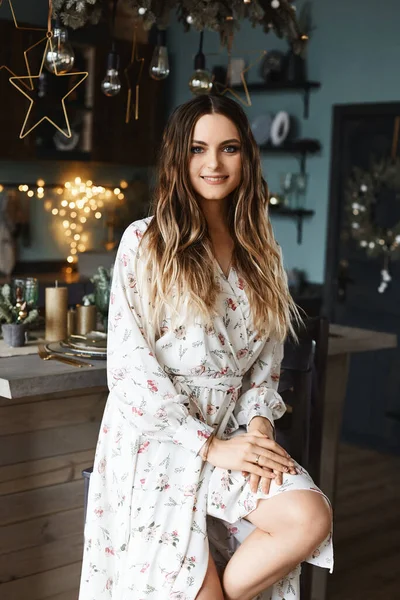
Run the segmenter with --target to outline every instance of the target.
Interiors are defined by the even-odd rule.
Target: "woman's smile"
[[[201,177],[207,184],[214,185],[218,185],[225,182],[228,178],[230,176],[226,175],[224,176],[201,176]]]

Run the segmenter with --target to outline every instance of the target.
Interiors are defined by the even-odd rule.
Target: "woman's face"
[[[195,126],[191,143],[189,173],[191,183],[196,193],[205,200],[215,200],[224,199],[239,186],[241,179],[242,165],[240,136],[235,124],[222,114],[208,114],[200,117]]]

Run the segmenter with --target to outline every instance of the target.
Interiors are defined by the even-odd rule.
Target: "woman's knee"
[[[293,496],[288,504],[288,511],[286,517],[288,524],[291,529],[297,530],[301,533],[305,532],[308,537],[314,537],[321,540],[325,539],[331,530],[332,520],[332,512],[329,504],[323,495],[315,491],[304,491],[290,492]]]
[[[331,530],[332,516],[330,507],[324,496],[316,492],[305,490],[297,490],[278,495],[270,499],[260,500],[257,509],[248,515],[248,519],[260,529],[272,535],[278,534],[284,530],[289,531],[317,539],[325,539]]]

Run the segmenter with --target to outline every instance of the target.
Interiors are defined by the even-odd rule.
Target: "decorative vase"
[[[306,67],[306,63],[305,59],[301,56],[295,53],[290,49],[285,56],[284,68],[286,81],[292,83],[303,83],[307,80]]]
[[[15,347],[21,347],[25,345],[26,340],[25,331],[26,333],[26,328],[24,324],[13,323],[11,324],[2,324],[2,332],[4,340],[8,346]]]

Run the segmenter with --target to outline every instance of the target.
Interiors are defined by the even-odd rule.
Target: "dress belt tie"
[[[192,402],[197,406],[198,410],[202,416],[204,422],[207,422],[207,417],[197,402],[197,399],[193,397],[192,392],[195,386],[207,389],[220,391],[227,393],[229,389],[240,390],[243,378],[240,376],[226,376],[214,377],[198,376],[192,377],[181,375],[175,375],[172,380],[174,384],[177,383],[179,388],[192,398]],[[229,403],[229,407],[224,414],[213,423],[213,426],[216,430],[220,438],[230,418],[235,422],[235,429],[239,427],[236,420],[233,415],[234,403]]]
[[[197,387],[213,389],[226,392],[232,387],[236,389],[241,388],[243,378],[240,376],[208,377],[204,376],[198,376],[192,377],[184,375],[176,375],[171,378],[174,384],[177,382],[187,386],[190,388]]]

